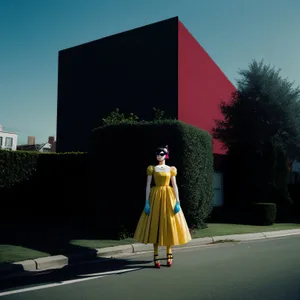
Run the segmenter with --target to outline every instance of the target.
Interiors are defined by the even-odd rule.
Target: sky
[[[84,0],[0,0],[0,121],[5,131],[18,132],[20,145],[27,142],[27,136],[36,136],[38,143],[46,142],[49,136],[56,135],[56,124],[58,65],[58,51],[107,36],[172,17],[178,16],[180,20],[219,66],[234,85],[238,76],[238,70],[246,68],[253,59],[262,60],[281,69],[281,75],[295,82],[295,86],[300,85],[300,40],[299,36],[300,22],[300,0],[156,0]]]

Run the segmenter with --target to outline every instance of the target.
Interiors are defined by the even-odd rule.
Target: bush
[[[0,188],[9,188],[14,186],[19,183],[29,180],[35,174],[37,167],[38,156],[38,152],[9,151],[5,150],[0,150]]]
[[[128,235],[132,235],[145,203],[146,169],[148,165],[156,163],[155,152],[157,146],[169,144],[170,154],[170,160],[166,163],[176,166],[178,170],[177,180],[181,202],[189,227],[199,228],[203,225],[212,208],[213,188],[213,168],[212,139],[208,133],[197,128],[174,120],[135,123],[126,123],[115,125],[108,125],[95,129],[92,136],[90,153],[91,157],[91,178],[89,192],[94,201],[90,205],[97,207],[96,212],[101,212],[102,218],[96,222],[109,235],[119,234],[122,228]]]
[[[250,221],[252,225],[273,225],[276,219],[277,211],[276,204],[274,203],[253,203],[250,207]]]
[[[2,222],[6,217],[13,222],[21,221],[25,218],[28,222],[34,215],[34,222],[39,218],[47,223],[47,219],[51,219],[55,222],[54,218],[78,215],[82,213],[83,207],[83,200],[86,196],[86,182],[87,174],[86,170],[87,162],[87,154],[81,153],[65,153],[61,154],[18,151],[11,151],[1,150],[0,155],[0,196],[3,201],[3,209],[5,208],[8,214],[2,214],[1,218]],[[20,221],[21,216],[24,218]]]

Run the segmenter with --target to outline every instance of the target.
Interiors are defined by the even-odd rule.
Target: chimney
[[[35,137],[36,136],[28,136],[28,145],[35,145],[36,144]]]
[[[3,130],[3,125],[0,124],[0,132],[4,131]]]
[[[56,152],[56,141],[53,142],[55,143],[53,143],[51,148],[51,152]]]
[[[48,141],[49,144],[53,145],[55,140],[54,136],[49,136]]]

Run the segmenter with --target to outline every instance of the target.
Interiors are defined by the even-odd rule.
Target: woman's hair
[[[169,150],[168,145],[167,145],[163,147],[159,147],[156,149],[156,153],[157,155],[161,153],[162,152],[164,152],[166,156],[166,159],[170,158],[169,157]]]

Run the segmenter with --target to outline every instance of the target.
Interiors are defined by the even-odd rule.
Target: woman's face
[[[166,153],[163,151],[158,151],[156,154],[157,161],[162,162],[160,161],[164,161],[166,157]]]

